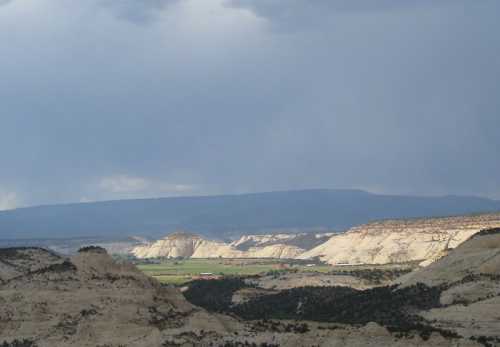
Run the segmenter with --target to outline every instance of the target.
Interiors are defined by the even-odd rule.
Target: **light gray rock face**
[[[418,261],[425,266],[445,255],[449,250],[456,247],[473,235],[483,229],[500,227],[500,213],[472,216],[422,219],[402,220],[391,220],[372,223],[353,228],[346,233],[332,236],[327,242],[298,256],[302,259],[318,257],[322,260],[334,265],[345,264],[377,264],[400,263]]]

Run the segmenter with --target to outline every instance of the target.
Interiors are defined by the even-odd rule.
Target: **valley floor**
[[[206,259],[187,259],[177,260],[173,259],[151,260],[135,260],[137,267],[148,275],[158,280],[163,284],[182,285],[198,279],[217,279],[231,277],[251,277],[253,281],[258,281],[263,288],[280,287],[296,287],[310,285],[354,285],[353,279],[357,278],[351,274],[356,274],[358,279],[356,282],[361,286],[371,286],[375,283],[370,282],[368,277],[380,277],[391,272],[400,273],[405,273],[418,267],[416,263],[401,264],[336,266],[292,259],[220,259],[208,258]],[[362,280],[363,275],[368,278]]]

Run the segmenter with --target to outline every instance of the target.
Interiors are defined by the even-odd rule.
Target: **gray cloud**
[[[102,0],[88,0],[87,5],[89,5],[104,9],[108,11],[118,18],[138,24],[145,24],[150,23],[154,20],[157,19],[166,8],[182,1],[183,0]],[[0,6],[14,2],[14,0],[0,0]]]
[[[393,11],[410,11],[422,8],[438,8],[450,5],[463,5],[467,0],[379,0],[375,1],[371,0],[318,0],[314,1],[306,0],[226,0],[225,4],[230,7],[251,10],[256,16],[271,20],[272,24],[276,25],[279,30],[284,27],[288,29],[296,29],[311,26],[323,26],[325,21],[331,20],[333,16],[343,14],[358,14],[381,13]]]
[[[182,0],[179,0],[121,0],[119,1],[115,0],[99,0],[98,3],[101,6],[110,10],[119,18],[131,21],[138,24],[148,23],[157,18],[158,16],[166,7],[178,2]]]
[[[376,1],[370,0],[319,0],[315,1],[301,0],[226,0],[226,5],[241,8],[248,8],[260,15],[267,17],[295,16],[299,14],[305,16],[312,13],[319,14],[324,14],[334,12],[354,12],[358,13],[377,12],[392,10],[402,10],[400,9],[410,10],[419,7],[437,7],[445,5],[458,4],[464,2],[461,0],[408,0],[404,1],[396,0],[380,0]]]
[[[323,22],[316,30],[289,30],[286,36],[267,30],[267,23],[244,10],[223,6],[216,0],[186,0],[163,11],[159,1],[150,3],[138,18],[150,18],[145,26],[131,25],[122,17],[138,4],[126,2],[112,9],[101,3],[36,0],[37,11],[30,10],[35,0],[2,7],[0,14],[0,159],[0,185],[3,189],[3,205],[48,203],[147,196],[225,193],[304,188],[362,188],[388,193],[435,194],[469,194],[500,197],[498,118],[500,81],[498,2],[461,2],[461,6],[430,6],[366,15],[342,15],[325,22],[323,2],[309,11],[310,23]]]

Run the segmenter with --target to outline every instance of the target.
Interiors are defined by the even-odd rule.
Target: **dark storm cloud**
[[[435,194],[469,194],[500,197],[499,118],[500,51],[498,13],[500,5],[497,1],[471,2],[459,1],[457,6],[441,6],[448,2],[407,2],[395,11],[396,2],[356,2],[378,4],[379,9],[355,7],[354,2],[308,1],[309,11],[303,1],[286,1],[294,17],[307,12],[307,23],[322,23],[311,30],[290,30],[288,23],[305,23],[305,17],[285,24],[287,36],[267,30],[268,22],[218,0],[141,1],[74,1],[27,0],[13,2],[0,10],[0,146],[0,209],[42,203],[135,197],[202,194],[308,188],[361,188],[388,193]],[[267,3],[280,13],[285,1],[252,2],[255,6]],[[334,21],[323,19],[336,5],[338,10]],[[130,21],[149,25],[130,25]]]
[[[89,0],[87,5],[90,4],[105,9],[109,11],[118,18],[136,23],[137,24],[143,24],[148,23],[155,19],[169,6],[182,1],[183,0]],[[0,0],[0,6],[14,2],[16,0]]]
[[[226,0],[225,4],[230,7],[250,10],[257,16],[271,21],[273,28],[279,31],[284,29],[289,30],[296,30],[311,27],[320,27],[326,31],[329,26],[324,22],[333,22],[333,17],[344,14],[362,14],[360,15],[383,13],[394,11],[409,11],[423,9],[439,8],[445,6],[454,5],[463,6],[467,1],[469,6],[472,3],[465,0],[350,0],[318,0],[314,1],[306,0]],[[475,5],[481,5],[479,0]]]

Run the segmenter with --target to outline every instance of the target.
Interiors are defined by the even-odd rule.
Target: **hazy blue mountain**
[[[302,229],[324,228],[336,230],[343,230],[352,226],[378,219],[452,215],[500,211],[500,202],[483,198],[450,196],[440,197],[420,197],[379,195],[357,190],[303,190],[249,194],[200,197],[183,197],[100,202],[33,207],[0,212],[0,239],[25,238],[116,237],[135,235],[159,237],[175,229],[185,229],[211,237],[222,238],[230,234],[253,233],[273,229]]]

